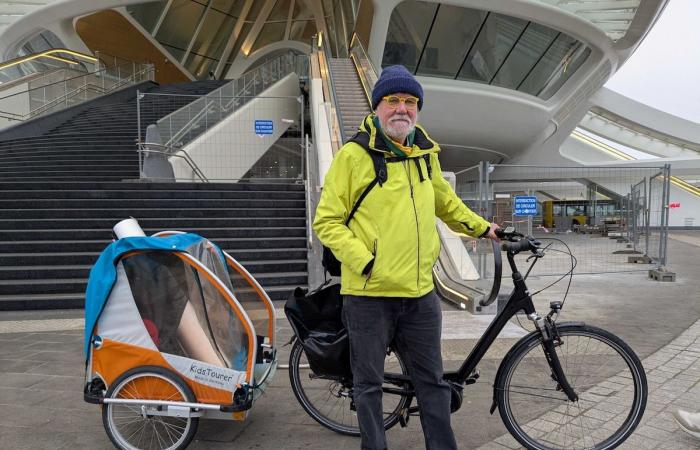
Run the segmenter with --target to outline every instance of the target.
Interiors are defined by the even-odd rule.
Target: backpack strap
[[[421,183],[425,181],[425,178],[422,171],[420,163],[420,158],[412,158],[415,164],[419,175],[419,179]]]
[[[354,205],[345,223],[346,227],[347,226],[362,202],[372,189],[378,184],[381,186],[387,181],[388,177],[385,158],[381,153],[374,151],[369,148],[369,133],[362,131],[357,132],[348,142],[354,142],[361,146],[368,154],[372,160],[375,173],[375,177],[364,190]]]
[[[425,154],[423,156],[428,174],[428,178],[431,179],[432,179],[432,167],[430,161],[430,154]]]

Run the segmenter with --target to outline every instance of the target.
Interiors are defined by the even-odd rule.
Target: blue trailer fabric
[[[100,255],[90,272],[86,293],[85,310],[84,355],[87,357],[92,334],[102,311],[116,281],[117,272],[116,265],[121,257],[125,254],[133,251],[150,250],[176,251],[187,252],[188,248],[205,240],[202,236],[190,233],[178,234],[166,237],[130,237],[119,239],[108,246]]]

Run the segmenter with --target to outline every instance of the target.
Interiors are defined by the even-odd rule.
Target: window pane
[[[212,8],[235,17],[236,19],[240,14],[240,12],[246,0],[212,0]]]
[[[548,82],[543,89],[541,89],[537,95],[541,98],[548,99],[557,92],[560,88],[579,68],[587,59],[591,52],[590,48],[586,47],[582,43],[578,42],[578,44],[573,52],[566,56]]]
[[[266,23],[262,28],[251,50],[251,53],[271,43],[283,40],[286,27],[286,22],[272,22],[270,23]]]
[[[178,48],[186,49],[193,35],[199,20],[205,8],[201,4],[185,0],[175,0],[168,12],[162,24],[157,33],[156,38],[159,42]]]
[[[289,14],[291,0],[277,0],[277,1],[270,14],[267,20],[268,22],[273,21],[286,21]]]
[[[392,12],[382,62],[382,67],[398,64],[402,64],[407,67],[409,71],[415,72],[421,50],[425,44],[430,26],[437,10],[438,4],[412,1],[399,4]]]
[[[418,74],[442,77],[455,78],[462,62],[474,41],[487,13],[482,11],[447,5],[440,5],[438,13],[417,71]]]
[[[213,10],[210,10],[207,14],[192,49],[193,52],[215,59],[219,58],[233,29],[235,22],[234,18]]]
[[[201,79],[205,79],[208,77],[209,71],[215,69],[214,65],[219,61],[200,55],[191,52],[187,59],[185,66],[196,78]]]
[[[167,44],[162,44],[162,45],[173,57],[175,60],[180,61],[184,55],[185,49],[183,49],[171,46]]]
[[[290,34],[289,39],[303,42],[309,45],[311,37],[316,33],[316,25],[314,20],[303,20],[292,22],[290,29]]]
[[[495,13],[490,13],[483,28],[476,41],[458,77],[460,79],[489,83],[499,67],[510,51],[528,22],[524,20]]]
[[[583,44],[571,37],[561,33],[542,58],[520,86],[516,89],[534,95],[538,95],[556,76],[560,68],[565,76],[564,82],[575,71],[575,67],[569,67],[565,62],[569,62],[579,48],[582,48]]]
[[[514,89],[516,89],[540,59],[560,33],[550,28],[531,22],[499,71],[491,84]]]
[[[314,15],[307,2],[302,1],[298,0],[295,2],[294,11],[292,16],[292,20],[299,20],[314,19]]]
[[[147,31],[152,32],[155,25],[162,12],[166,2],[161,1],[159,2],[154,2],[135,5],[130,5],[126,7],[127,11],[131,14],[133,18],[143,26]]]

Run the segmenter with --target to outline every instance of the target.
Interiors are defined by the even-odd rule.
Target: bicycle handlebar
[[[518,241],[514,242],[503,242],[500,248],[504,251],[518,254],[517,253],[528,250],[536,250],[537,246],[534,244],[538,241],[535,241],[530,238],[523,238]]]
[[[511,255],[517,254],[523,251],[529,250],[535,254],[538,250],[541,243],[530,236],[526,237],[522,234],[514,231],[512,227],[495,230],[496,237],[506,241],[499,244],[496,240],[492,241],[494,260],[494,282],[490,293],[488,297],[479,301],[479,306],[487,306],[494,302],[499,294],[502,275],[502,263],[501,250],[507,252]]]

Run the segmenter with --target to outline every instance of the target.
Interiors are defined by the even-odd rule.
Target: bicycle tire
[[[555,381],[542,349],[542,338],[539,332],[533,332],[516,343],[504,360],[495,380],[495,395],[501,417],[506,427],[515,439],[526,448],[534,450],[577,449],[607,450],[617,447],[631,434],[639,423],[645,410],[648,393],[646,376],[639,358],[625,342],[611,333],[596,327],[579,324],[561,324],[557,328],[562,341],[556,350],[566,377],[580,398],[575,402],[570,401]],[[522,411],[514,411],[522,405]]]
[[[103,425],[109,438],[116,448],[123,450],[153,448],[152,443],[157,449],[178,450],[186,448],[194,437],[198,427],[199,417],[189,417],[152,416],[144,418],[138,405],[122,405],[108,402],[102,406]],[[190,402],[197,402],[191,389],[177,374],[165,368],[156,366],[144,366],[129,370],[117,378],[111,385],[106,394],[105,398],[126,398],[148,400],[166,400]],[[149,446],[144,447],[141,442]]]
[[[304,410],[317,422],[327,428],[340,434],[352,436],[360,436],[359,426],[356,419],[355,412],[351,410],[352,392],[352,382],[317,376],[309,369],[301,369],[302,364],[306,368],[306,363],[302,345],[297,338],[290,353],[289,364],[289,374],[292,391]],[[385,430],[390,428],[398,423],[402,410],[406,408],[408,401],[408,396],[404,395],[391,394],[392,398],[399,397],[398,401],[385,416],[384,423]],[[400,368],[402,374],[407,374],[405,363],[399,354],[392,349],[386,364]],[[325,402],[334,401],[333,406],[326,408],[316,404],[321,400],[315,401],[320,395],[311,395],[310,391],[329,392],[325,397]],[[334,412],[341,415],[342,421],[331,417],[325,411]],[[304,387],[305,377],[314,382],[314,386]],[[384,400],[391,397],[385,393]]]

